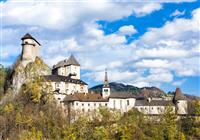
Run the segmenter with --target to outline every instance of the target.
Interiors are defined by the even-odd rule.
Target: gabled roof
[[[182,93],[180,88],[176,88],[176,90],[174,94],[173,101],[177,102],[175,101],[179,100],[186,100],[186,98]]]
[[[171,101],[173,100],[152,100],[148,101],[147,99],[143,99],[141,100],[136,100],[135,102],[135,106],[174,106],[173,102]]]
[[[110,98],[119,98],[124,99],[131,98],[135,98],[135,96],[134,95],[130,93],[116,92],[112,93],[112,91],[109,97]]]
[[[80,65],[73,55],[71,55],[67,61],[67,65],[73,65],[80,66]]]
[[[82,85],[86,85],[88,84],[83,81],[78,79],[73,79],[69,76],[55,75],[46,75],[44,76],[43,76],[46,81],[57,82],[62,82],[60,81],[64,82],[73,83]]]
[[[57,68],[71,65],[80,66],[80,65],[73,55],[72,55],[68,58],[70,59],[67,59],[60,61],[55,65],[53,67],[54,69]]]
[[[111,95],[109,97],[105,98],[102,97],[102,94],[98,93],[99,94],[95,93],[73,93],[75,94],[67,95],[66,96],[64,100],[64,102],[78,101],[83,102],[108,102],[109,98],[113,98],[124,99],[133,98],[135,97],[131,94],[123,93],[111,93]]]
[[[41,44],[39,42],[28,33],[26,33],[21,39],[21,40],[28,39],[32,39],[36,41],[40,46]]]

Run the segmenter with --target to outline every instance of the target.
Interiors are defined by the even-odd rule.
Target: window
[[[59,84],[61,83],[57,82],[55,83],[55,87],[59,87]]]
[[[153,106],[152,109],[153,111]]]
[[[99,106],[101,106],[101,103],[99,103]]]
[[[82,109],[82,112],[84,112],[84,109]]]
[[[78,103],[75,104],[78,106]]]
[[[74,105],[73,101],[72,103],[72,107]]]
[[[61,98],[58,98],[59,101]]]
[[[84,106],[84,103],[82,103],[82,106]]]
[[[96,103],[94,103],[94,106],[96,106]]]
[[[129,105],[129,100],[127,100],[127,105]]]
[[[105,106],[107,106],[107,103],[105,103]]]
[[[88,106],[90,106],[90,103],[88,103]]]

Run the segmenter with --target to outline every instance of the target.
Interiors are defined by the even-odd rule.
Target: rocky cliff
[[[23,65],[21,60],[20,59],[15,63],[13,67],[13,71],[11,77],[11,87],[10,87],[14,95],[16,95],[19,91],[22,85],[35,77],[35,76],[46,75],[51,73],[50,68],[43,62],[41,58],[37,57],[36,58],[34,62],[31,62],[29,63],[25,66]]]

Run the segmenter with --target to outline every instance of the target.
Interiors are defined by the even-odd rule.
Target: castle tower
[[[80,65],[73,55],[72,54],[66,62],[66,76],[71,75],[71,78],[76,79],[80,79]]]
[[[110,95],[110,88],[108,80],[107,71],[107,69],[105,69],[105,73],[104,84],[102,90],[102,94],[103,98],[109,97]]]
[[[21,58],[23,65],[25,65],[29,63],[30,62],[36,61],[35,60],[35,59],[38,55],[39,57],[39,51],[41,46],[39,42],[28,33],[26,34],[21,38],[22,42],[22,53]]]
[[[176,113],[180,115],[184,115],[188,113],[187,106],[187,99],[186,98],[182,93],[180,89],[181,88],[176,88],[176,90],[174,94],[173,101],[175,103],[176,107]]]

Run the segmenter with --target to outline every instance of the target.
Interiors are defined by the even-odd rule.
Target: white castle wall
[[[177,103],[177,114],[183,115],[188,113],[187,109],[188,107],[187,108],[188,104],[187,106],[187,100],[178,100]]]
[[[77,94],[77,92],[80,93],[88,93],[88,85],[83,85],[71,83],[65,82],[51,82],[52,88],[54,92],[56,89],[60,89],[60,91],[58,92],[68,94],[72,94],[76,92]]]
[[[109,102],[85,102],[75,101],[71,103],[70,104],[71,109],[74,110],[84,112],[88,112],[93,110],[97,110],[99,107],[103,107],[103,106],[107,107],[111,109],[117,109],[121,111],[122,113],[125,112],[126,112],[133,108],[135,103],[135,99],[134,98],[124,99],[118,99],[111,98],[107,101]]]
[[[71,76],[72,79],[80,79],[80,66],[79,66],[69,65],[71,66],[59,67],[57,71],[58,71],[58,75],[68,76],[71,72],[71,74],[76,74],[76,76]]]
[[[137,110],[145,114],[156,115],[163,114],[165,112],[166,106],[135,106],[135,108],[139,109]],[[174,114],[175,112],[175,106],[171,106],[173,110]]]
[[[66,73],[68,76],[71,72],[71,74],[76,74],[76,76],[72,76],[71,78],[76,79],[80,79],[80,66],[69,65],[71,66],[67,66],[66,69]]]

